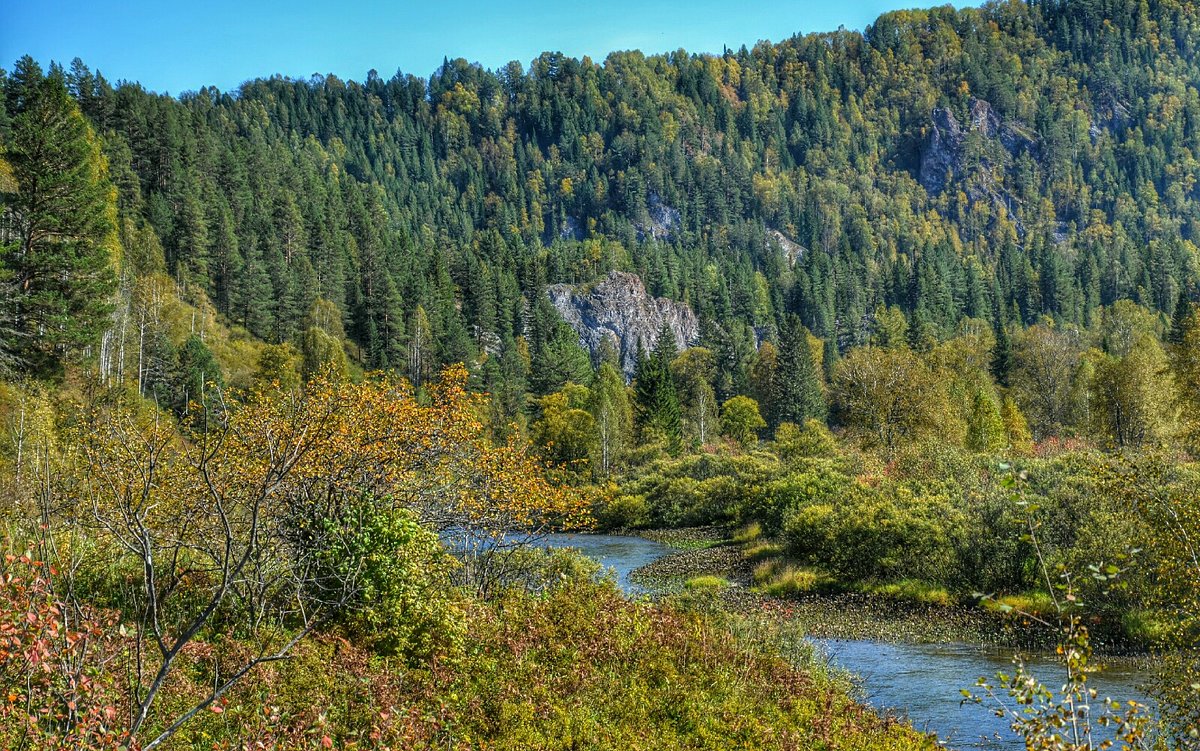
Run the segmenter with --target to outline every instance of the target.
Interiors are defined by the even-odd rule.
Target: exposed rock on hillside
[[[1007,205],[1012,200],[1006,189],[994,180],[995,174],[1007,172],[1023,153],[1038,158],[1039,144],[1035,137],[1020,124],[1000,119],[987,101],[976,99],[971,101],[968,123],[960,123],[948,108],[936,108],[932,114],[932,124],[922,151],[918,179],[930,194],[937,195],[947,189],[951,181],[959,183],[969,199]]]
[[[768,245],[772,239],[777,243],[780,250],[783,253],[789,264],[795,264],[808,251],[804,247],[779,231],[774,229],[767,229]]]
[[[613,271],[601,282],[591,287],[579,287],[565,284],[553,285],[547,290],[550,298],[558,311],[580,336],[581,343],[595,358],[604,339],[609,339],[620,355],[622,367],[627,377],[633,374],[639,347],[649,351],[655,346],[658,334],[665,322],[674,335],[677,347],[683,349],[699,339],[698,319],[688,305],[663,298],[651,298],[639,277],[633,274]]]
[[[661,240],[670,239],[681,224],[681,215],[679,210],[664,203],[657,193],[652,192],[648,195],[647,208],[647,217],[645,221],[634,223],[640,240],[650,239]]]

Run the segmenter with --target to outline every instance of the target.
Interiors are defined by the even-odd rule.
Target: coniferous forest
[[[0,749],[303,748],[934,748],[931,739],[854,701],[846,677],[826,665],[801,635],[865,636],[824,612],[861,608],[892,623],[954,622],[951,638],[1062,655],[1069,680],[1044,691],[1023,672],[967,691],[968,701],[992,702],[1030,749],[1196,749],[1200,703],[1200,9],[1185,0],[1019,0],[888,13],[869,26],[708,53],[614,52],[602,61],[550,53],[496,70],[450,58],[429,75],[251,79],[235,90],[159,94],[87,66],[22,58],[0,73],[0,453],[4,561],[0,570]],[[664,540],[682,550],[639,573],[648,598],[630,598],[586,559],[516,541],[554,530],[616,532]],[[1103,705],[1085,680],[1102,657],[1144,662],[1143,703]]]

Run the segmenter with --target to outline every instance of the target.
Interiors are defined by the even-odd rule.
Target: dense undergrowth
[[[263,665],[184,727],[164,747],[174,749],[252,748],[461,749],[577,748],[582,749],[915,749],[936,746],[901,723],[878,716],[848,698],[844,681],[828,672],[807,647],[764,623],[692,607],[631,602],[596,574],[596,567],[558,555],[541,560],[535,588],[513,587],[489,600],[460,596],[457,636],[443,640],[423,659],[379,653],[352,630],[333,628],[300,644],[288,659]],[[21,721],[20,703],[29,696],[10,697],[0,735],[3,748],[115,748],[124,743],[120,718],[129,708],[118,677],[133,666],[133,637],[108,628],[95,631],[94,653],[104,661],[91,666],[87,690],[66,692],[82,720],[69,732],[55,695],[68,685],[47,673],[47,684],[30,691],[44,700],[48,715]],[[0,652],[0,672],[7,676],[35,648],[51,661],[85,656],[44,628],[25,642],[21,626],[28,614],[54,608],[52,599],[32,595],[21,583],[53,586],[36,562],[11,559],[6,566],[5,651]],[[160,717],[171,718],[204,697],[213,681],[256,648],[249,640],[231,639],[213,630],[188,646],[160,699]],[[147,738],[164,729],[158,721],[143,728]]]
[[[621,484],[610,505],[596,515],[614,526],[668,527],[713,524],[729,526],[753,570],[753,583],[772,595],[790,596],[854,592],[921,604],[1048,612],[1046,584],[1028,528],[1031,512],[1047,564],[1082,573],[1078,584],[1104,638],[1132,647],[1151,648],[1179,614],[1157,589],[1158,571],[1173,555],[1166,530],[1189,504],[1200,479],[1198,466],[1169,454],[1112,454],[1084,448],[1063,449],[1047,446],[1010,466],[998,459],[931,442],[902,449],[889,462],[845,444],[823,456],[788,456],[778,443],[765,443],[753,451],[730,451],[727,447],[678,458],[660,458]],[[1027,496],[1021,505],[1013,503],[1002,479],[1015,471],[1027,477]],[[1118,567],[1127,578],[1118,589],[1088,567]]]

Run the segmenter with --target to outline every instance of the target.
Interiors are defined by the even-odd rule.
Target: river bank
[[[751,566],[727,530],[718,528],[642,532],[636,537],[613,535],[551,536],[552,547],[572,547],[612,568],[624,590],[635,597],[667,599],[680,594],[714,598],[708,603],[727,611],[766,617],[766,621],[792,626],[805,635],[832,668],[853,675],[854,696],[886,717],[900,717],[921,731],[935,733],[943,745],[959,749],[1021,749],[1024,743],[1010,732],[1007,720],[995,716],[990,708],[962,702],[961,690],[973,688],[977,679],[1011,671],[1017,636],[996,627],[999,615],[969,608],[924,606],[855,593],[817,595],[796,599],[772,597],[753,590]],[[1128,657],[1102,660],[1106,666],[1088,685],[1119,701],[1145,700],[1139,687],[1145,677],[1140,660]],[[1029,667],[1050,686],[1060,683],[1061,665],[1043,649],[1018,647],[1030,656]],[[646,563],[636,567],[614,553],[623,550]]]
[[[816,592],[784,597],[769,595],[754,586],[754,568],[758,560],[745,554],[747,546],[735,541],[735,530],[714,526],[697,528],[633,531],[629,533],[669,548],[669,552],[630,571],[629,578],[644,592],[653,592],[662,597],[681,591],[695,577],[719,577],[729,584],[716,590],[722,607],[738,612],[758,612],[793,621],[811,638],[826,640],[871,640],[897,644],[961,644],[979,648],[1048,652],[1055,650],[1055,634],[1004,613],[956,603],[936,604],[855,591]],[[1147,666],[1152,656],[1143,650],[1095,638],[1093,646],[1097,656],[1124,669],[1139,670]]]

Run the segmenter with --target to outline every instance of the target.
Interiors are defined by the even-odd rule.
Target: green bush
[[[455,647],[461,632],[461,614],[447,576],[454,560],[445,552],[436,534],[420,525],[413,514],[406,509],[394,507],[389,500],[363,498],[350,505],[340,520],[327,522],[338,527],[338,533],[325,536],[334,543],[318,554],[329,578],[340,583],[352,580],[356,586],[352,600],[343,611],[342,626],[361,643],[368,644],[378,653],[423,659],[434,653]]]
[[[622,529],[634,529],[648,526],[650,522],[650,509],[646,496],[639,494],[620,494],[607,503],[596,509],[594,515],[601,529],[613,530]]]
[[[760,492],[754,495],[742,512],[744,518],[759,520],[768,534],[776,534],[782,531],[784,520],[794,514],[798,509],[815,504],[828,504],[836,502],[852,485],[852,479],[838,471],[827,461],[817,461],[810,471],[794,472],[774,478],[763,486]]]
[[[829,429],[823,422],[810,418],[801,426],[788,422],[781,423],[775,432],[774,450],[786,464],[804,458],[833,458],[837,456],[837,443]]]
[[[857,485],[838,504],[814,504],[796,510],[785,521],[785,536],[790,554],[802,561],[822,567],[845,581],[916,579],[942,584],[952,583],[959,572],[956,540],[966,526],[960,511],[944,496],[916,496],[907,487],[890,485],[880,489]]]

